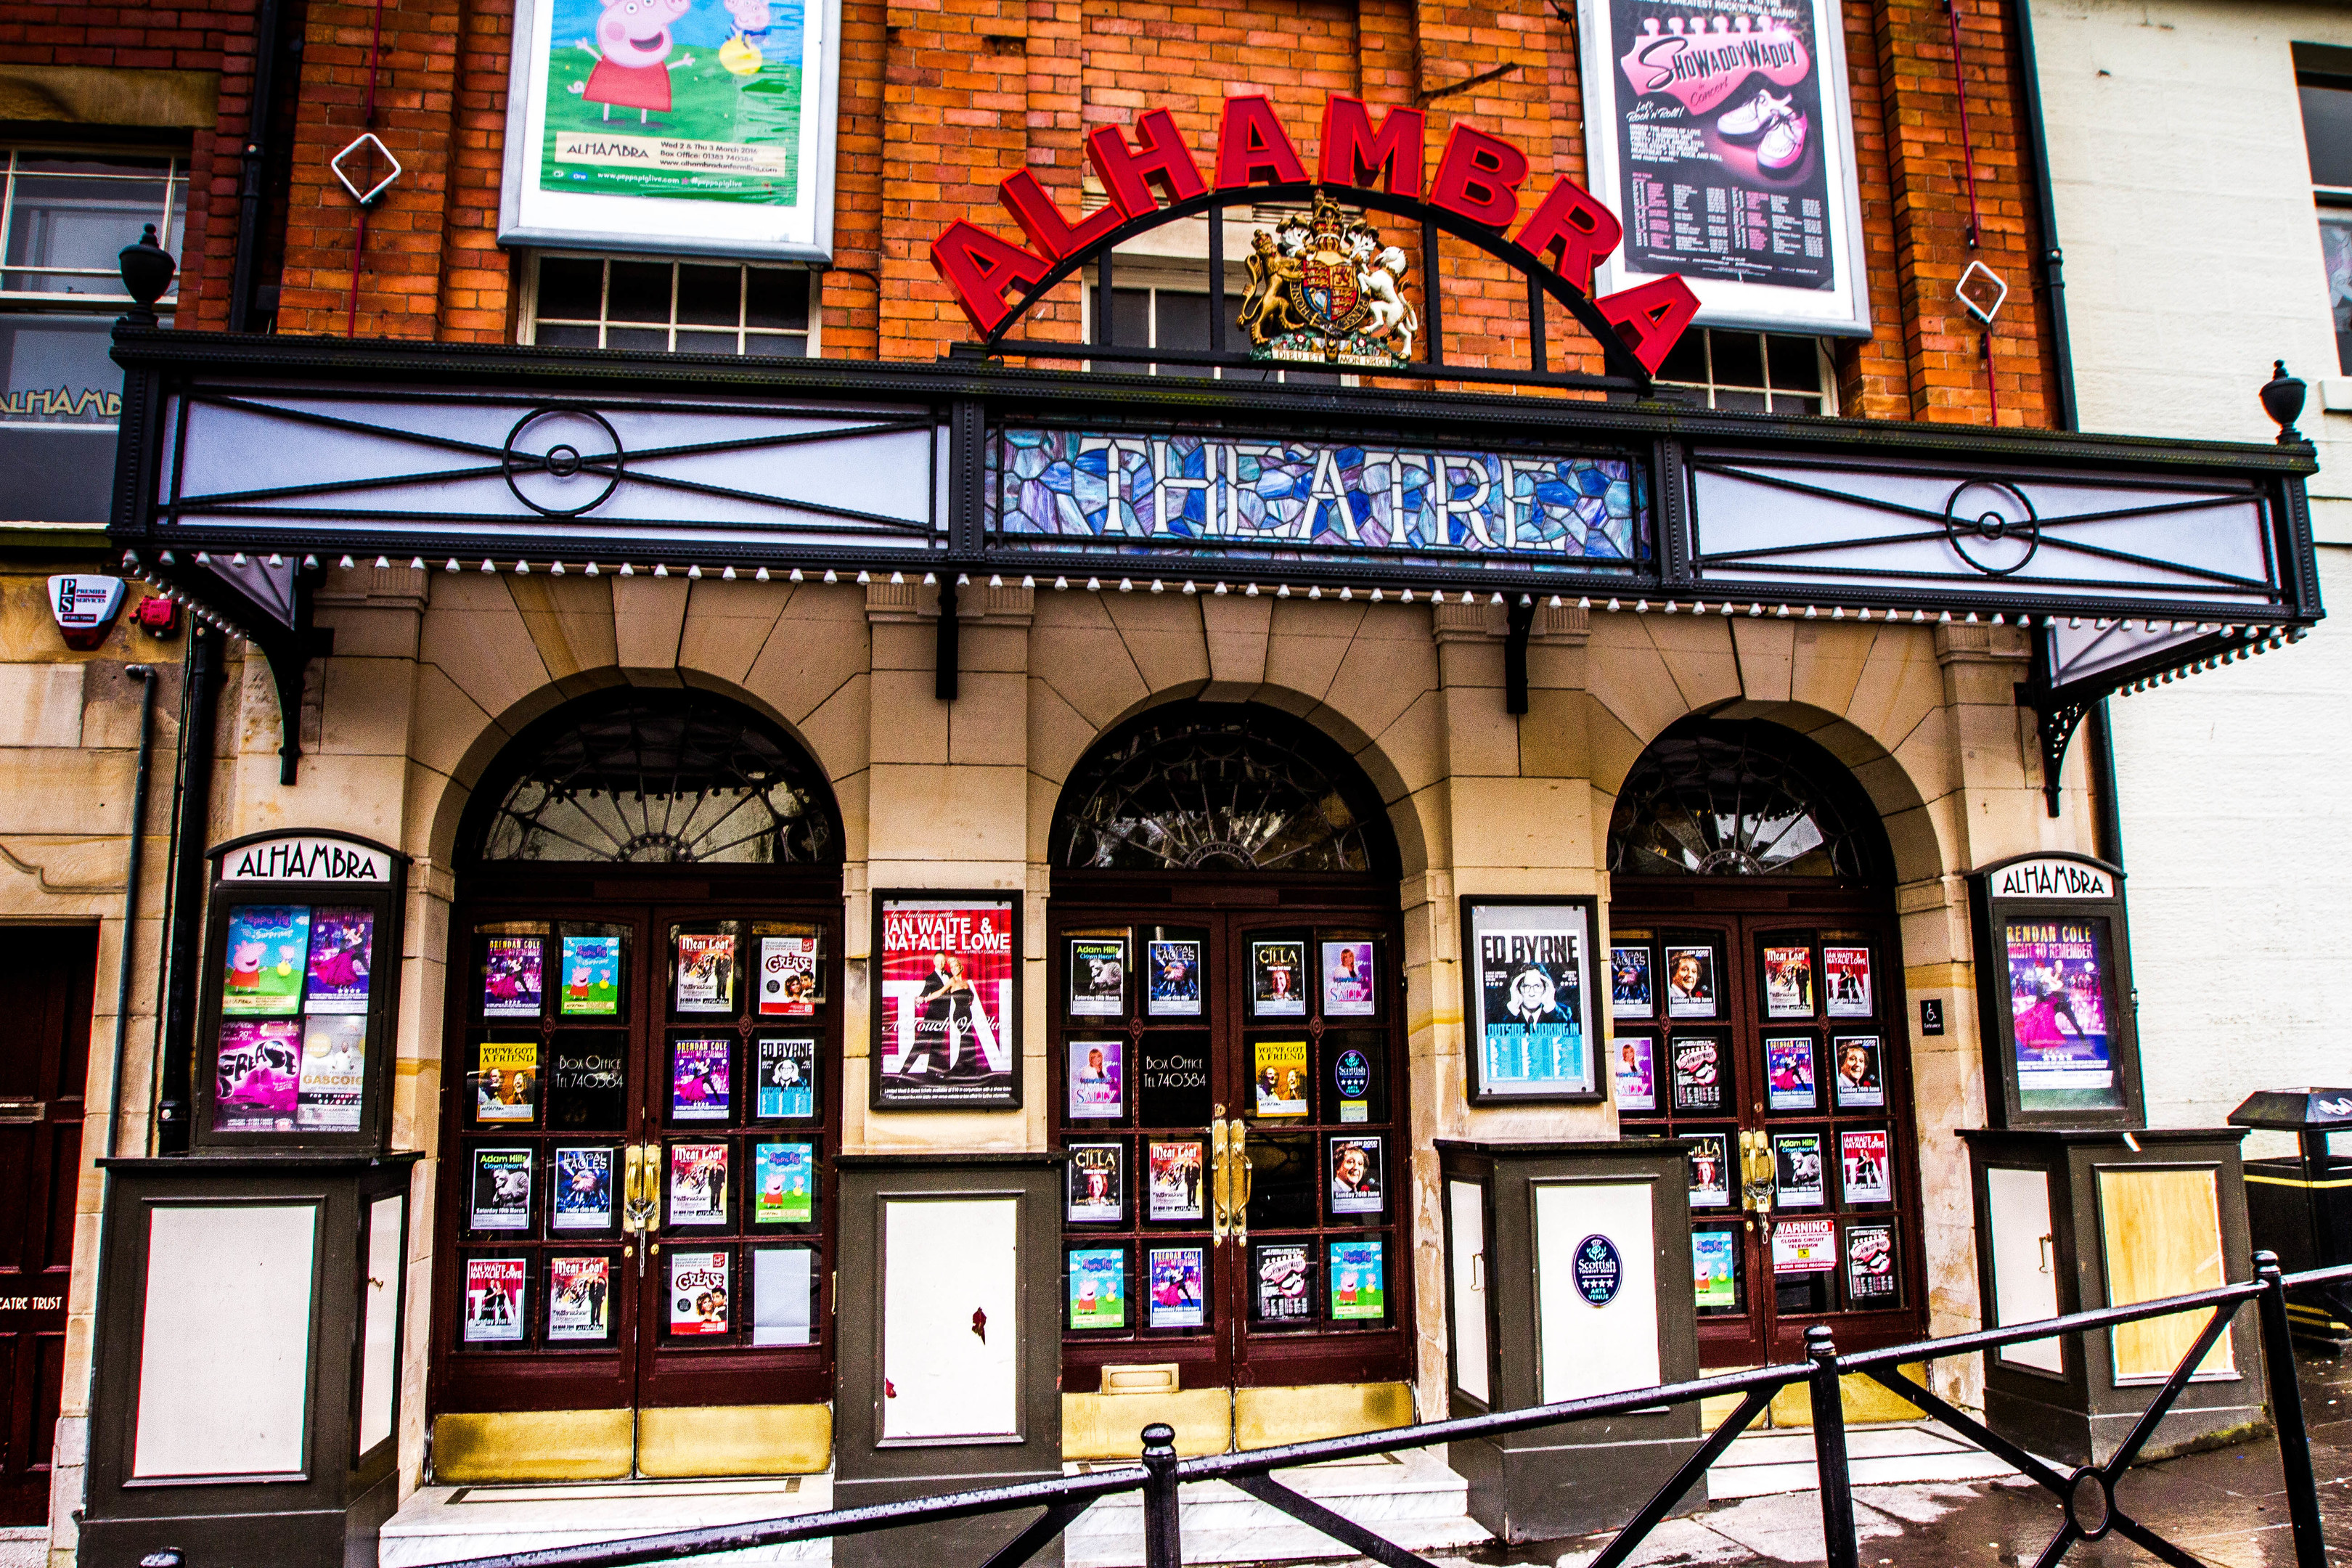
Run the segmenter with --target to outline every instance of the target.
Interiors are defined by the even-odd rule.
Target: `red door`
[[[94,929],[16,930],[0,948],[0,1391],[5,1391],[6,1421],[0,1428],[0,1525],[37,1525],[47,1521],[54,1437],[59,1409],[97,943]]]

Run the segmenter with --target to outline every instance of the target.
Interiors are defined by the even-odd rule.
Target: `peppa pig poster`
[[[225,958],[221,1009],[225,1016],[283,1016],[299,1013],[310,958],[311,911],[307,906],[242,906],[230,911],[223,949]]]
[[[830,161],[828,41],[834,24],[826,0],[526,0],[520,7],[509,142],[528,167],[509,172],[501,237],[632,238],[665,249],[733,248],[767,244],[823,247],[814,219]],[[692,214],[665,204],[693,203]]]

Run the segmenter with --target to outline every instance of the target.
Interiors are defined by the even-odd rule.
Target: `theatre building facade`
[[[2317,618],[2302,444],[2158,443],[2048,429],[2053,331],[2032,260],[2030,170],[1986,169],[1982,226],[1950,191],[1898,228],[1894,197],[1943,179],[1875,132],[1906,110],[1864,18],[1800,3],[1709,26],[1588,6],[1583,68],[1549,12],[1550,85],[1433,94],[1378,62],[1451,35],[1423,16],[1361,7],[1344,92],[1172,63],[1137,108],[1102,75],[1118,28],[955,35],[971,72],[1068,57],[1090,134],[1032,142],[940,186],[883,86],[947,47],[940,16],[716,23],[667,84],[604,28],[593,68],[528,5],[483,75],[509,87],[494,252],[447,244],[436,319],[399,320],[406,249],[343,287],[289,261],[274,336],[129,323],[108,570],[185,612],[177,774],[153,1056],[89,1057],[93,1103],[154,1100],[84,1194],[60,1405],[72,1438],[47,1480],[96,1561],[267,1527],[294,1552],[366,1539],[418,1487],[831,1473],[843,1503],[1129,1456],[1155,1419],[1191,1454],[1400,1425],[1496,1405],[1531,1352],[1544,1398],[1798,1356],[1816,1324],[1851,1349],[1972,1327],[1996,1299],[1984,1273],[2033,1138],[2142,1128],[2123,900],[2078,725],[2105,693],[2281,648]],[[469,167],[454,137],[362,208],[297,172],[293,211],[456,214]],[[1498,1301],[1512,1161],[1538,1161],[1532,1326]],[[300,78],[302,136],[386,174],[312,66]],[[1972,37],[1979,124],[2021,125],[1999,33]],[[2183,1161],[2236,1256],[2235,1146]],[[1599,1299],[1559,1271],[1596,1238],[1615,1260]],[[1706,121],[1662,168],[1661,106]],[[28,883],[8,913],[59,920]]]

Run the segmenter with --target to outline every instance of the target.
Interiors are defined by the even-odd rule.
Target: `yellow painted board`
[[[2226,1282],[2219,1211],[2217,1171],[2210,1168],[2175,1169],[2125,1166],[2097,1170],[2101,1233],[2109,1304],[2121,1306],[2220,1287]],[[2199,1309],[2116,1327],[2111,1333],[2116,1382],[2160,1382],[2168,1376],[2205,1327],[2211,1309]],[[2198,1370],[2200,1375],[2234,1375],[2231,1332],[2226,1331]]]
[[[1402,1383],[1238,1388],[1234,1395],[1235,1447],[1246,1450],[1411,1426],[1414,1417],[1411,1386]]]
[[[1230,1447],[1233,1427],[1231,1391],[1222,1387],[1149,1394],[1112,1394],[1066,1392],[1062,1396],[1063,1426],[1062,1457],[1066,1460],[1139,1460],[1141,1449],[1140,1430],[1155,1422],[1165,1422],[1176,1430],[1174,1445],[1180,1456],[1190,1458],[1223,1453]]]
[[[433,1458],[436,1480],[442,1484],[471,1484],[507,1481],[556,1481],[624,1479],[632,1473],[635,1412],[625,1409],[444,1414],[435,1420]]]
[[[776,1405],[715,1407],[647,1407],[639,1413],[637,1467],[643,1476],[668,1478],[822,1474],[831,1464],[832,1426],[830,1407],[824,1405]]]

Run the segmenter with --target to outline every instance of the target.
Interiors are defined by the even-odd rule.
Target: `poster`
[[[625,1124],[624,1100],[625,1082],[621,1043],[608,1037],[599,1042],[591,1037],[592,1043],[583,1044],[576,1037],[555,1045],[550,1052],[550,1126],[562,1129],[619,1131]]]
[[[1067,1253],[1068,1327],[1073,1330],[1125,1328],[1127,1324],[1125,1289],[1126,1249],[1119,1247],[1070,1249]]]
[[[2020,1094],[2058,1092],[2111,1094],[2115,1084],[2103,991],[2106,929],[2104,921],[2035,919],[2007,921],[2005,943]]]
[[[1713,947],[1709,946],[1666,946],[1667,1012],[1670,1018],[1711,1018],[1717,1016],[1717,998]]]
[[[1822,950],[1823,988],[1828,1016],[1834,1017],[1868,1017],[1874,1011],[1869,948],[1859,946],[1825,945]]]
[[[1073,1142],[1067,1145],[1066,1221],[1073,1223],[1117,1222],[1123,1217],[1123,1145],[1116,1142],[1092,1143]]]
[[[1849,1205],[1891,1202],[1887,1131],[1881,1130],[1843,1130],[1840,1133],[1843,1203]]]
[[[1328,1144],[1330,1212],[1334,1215],[1381,1215],[1384,1206],[1381,1160],[1381,1139],[1375,1136],[1332,1138]]]
[[[763,936],[760,938],[756,1013],[763,1016],[809,1016],[821,998],[817,974],[818,940],[815,936]]]
[[[1125,938],[1073,938],[1069,942],[1068,1013],[1075,1017],[1124,1017],[1127,942]]]
[[[1586,67],[1583,101],[1591,191],[1622,220],[1622,244],[1600,268],[1593,288],[1604,294],[1671,274],[1682,275],[1702,301],[1699,323],[1808,333],[1855,333],[1867,328],[1858,244],[1860,218],[1841,15],[1824,0],[1711,0],[1700,7],[1668,0],[1581,0],[1580,27]]]
[[[1845,1260],[1848,1306],[1855,1307],[1891,1307],[1898,1304],[1900,1290],[1895,1270],[1894,1226],[1885,1223],[1848,1224],[1845,1236]]]
[[[530,0],[517,8],[508,92],[498,237],[502,245],[565,244],[661,252],[704,251],[819,262],[829,258],[839,5],[821,0]]]
[[[814,1342],[814,1250],[802,1247],[765,1247],[751,1248],[748,1270],[753,1295],[751,1341],[754,1347],[809,1344]]]
[[[311,910],[306,906],[243,906],[231,910],[223,944],[226,963],[220,1005],[223,1016],[288,1016],[300,1011],[308,962]]]
[[[724,1226],[727,1221],[728,1170],[728,1146],[722,1142],[706,1143],[674,1143],[667,1147],[670,1226]]]
[[[476,1045],[476,1069],[473,1076],[476,1121],[485,1123],[528,1123],[534,1121],[538,1098],[538,1043],[534,1041],[485,1041]]]
[[[610,1337],[609,1322],[611,1259],[604,1255],[583,1257],[556,1256],[550,1259],[547,1340],[601,1342]]]
[[[539,936],[488,937],[482,983],[482,1010],[485,1017],[538,1017],[541,1012],[543,941]]]
[[[702,1251],[679,1249],[669,1251],[669,1331],[674,1335],[722,1335],[730,1331],[730,1254],[723,1250]]]
[[[1147,952],[1150,973],[1146,1001],[1147,1014],[1156,1017],[1200,1016],[1202,1009],[1201,942],[1188,940],[1150,942]]]
[[[1647,1036],[1623,1036],[1616,1039],[1616,1056],[1612,1068],[1612,1089],[1621,1111],[1653,1111],[1657,1110],[1655,1086],[1654,1039]]]
[[[1775,1167],[1775,1200],[1780,1207],[1820,1207],[1825,1204],[1823,1139],[1822,1133],[1775,1134],[1772,1139]]]
[[[1252,1247],[1254,1277],[1253,1316],[1260,1322],[1304,1322],[1311,1318],[1313,1307],[1308,1246],[1305,1244],[1257,1242]]]
[[[1612,947],[1612,1016],[1620,1019],[1648,1019],[1654,1016],[1654,1002],[1650,948],[1646,945]]]
[[[470,1258],[465,1261],[465,1298],[462,1338],[468,1343],[519,1342],[523,1338],[523,1290],[525,1262],[521,1258]]]
[[[737,1010],[733,994],[736,938],[730,933],[680,933],[676,938],[675,1009],[680,1013],[731,1015]]]
[[[671,1116],[676,1121],[726,1121],[730,1110],[730,1061],[731,1040],[726,1037],[709,1038],[683,1038],[674,1041],[671,1101]]]
[[[1253,1043],[1253,1114],[1261,1119],[1304,1117],[1309,1113],[1307,1093],[1307,1043],[1304,1040],[1273,1041],[1260,1040]]]
[[[1362,1240],[1333,1241],[1328,1243],[1329,1315],[1333,1321],[1376,1321],[1385,1318],[1384,1241],[1378,1237]]]
[[[1800,946],[1768,946],[1763,949],[1767,1013],[1772,1018],[1811,1018],[1814,1012],[1812,967],[1811,948]]]
[[[1369,1120],[1368,1096],[1371,1075],[1370,1058],[1361,1048],[1350,1047],[1338,1051],[1331,1058],[1334,1096],[1339,1109],[1338,1121],[1342,1123],[1361,1123]]]
[[[216,1056],[215,1127],[216,1131],[294,1131],[301,1062],[300,1023],[291,1019],[280,1021],[225,1021],[221,1024]]]
[[[605,1229],[613,1224],[614,1149],[608,1146],[559,1146],[554,1152],[551,1225],[554,1229]]]
[[[365,1014],[368,1010],[374,911],[362,907],[318,907],[311,911],[305,1007],[310,1014]]]
[[[1766,1037],[1765,1044],[1769,1106],[1775,1110],[1813,1110],[1818,1105],[1813,1040],[1809,1037]]]
[[[1722,1041],[1708,1037],[1675,1037],[1672,1041],[1674,1110],[1682,1113],[1723,1113],[1731,1107],[1729,1068]]]
[[[878,895],[875,1039],[880,1058],[874,1100],[878,1107],[1008,1108],[1018,1104],[1015,906],[1010,898],[928,899]]]
[[[1598,1090],[1591,1037],[1590,909],[1582,905],[1473,905],[1469,906],[1465,936],[1471,994],[1465,1000],[1475,1021],[1475,1087],[1479,1097],[1583,1095]]]
[[[1731,1203],[1728,1134],[1703,1132],[1685,1134],[1690,1145],[1688,1155],[1690,1173],[1690,1207],[1728,1207]]]
[[[763,1142],[754,1145],[752,1166],[753,1220],[757,1224],[807,1224],[814,1221],[815,1145],[804,1142]]]
[[[756,1079],[756,1116],[764,1119],[793,1119],[813,1117],[815,1113],[816,1062],[814,1037],[761,1037],[755,1041]]]
[[[476,1230],[526,1230],[530,1228],[532,1151],[527,1148],[478,1148],[474,1151],[469,1225]]]
[[[1835,1101],[1840,1109],[1877,1108],[1885,1105],[1881,1044],[1876,1037],[1836,1037],[1832,1042],[1836,1065]]]
[[[1203,1155],[1202,1143],[1195,1142],[1154,1142],[1148,1144],[1149,1218],[1153,1221],[1198,1220],[1203,1217],[1202,1193]]]
[[[1696,1305],[1702,1310],[1737,1310],[1739,1304],[1738,1278],[1738,1234],[1729,1230],[1700,1230],[1692,1232],[1692,1241]]]
[[[1305,943],[1295,941],[1255,941],[1251,943],[1252,1013],[1256,1018],[1304,1016],[1307,1011],[1304,982]]]
[[[1773,1267],[1776,1273],[1802,1273],[1825,1272],[1836,1268],[1834,1220],[1826,1219],[1782,1220],[1772,1227]]]
[[[1321,944],[1322,1003],[1325,1016],[1370,1016],[1376,1012],[1374,944],[1369,942],[1328,942]]]
[[[564,936],[560,939],[561,970],[558,1012],[561,1016],[614,1016],[619,1012],[621,939],[609,936]]]
[[[306,1019],[295,1120],[299,1130],[331,1132],[359,1131],[363,1091],[367,1023],[364,1016],[331,1015]]]
[[[1124,1113],[1123,1041],[1116,1038],[1073,1039],[1066,1044],[1068,1073],[1066,1113],[1071,1120],[1121,1118]]]
[[[1203,1326],[1205,1321],[1204,1252],[1200,1247],[1152,1247],[1149,1252],[1150,1299],[1149,1325],[1152,1329]]]

